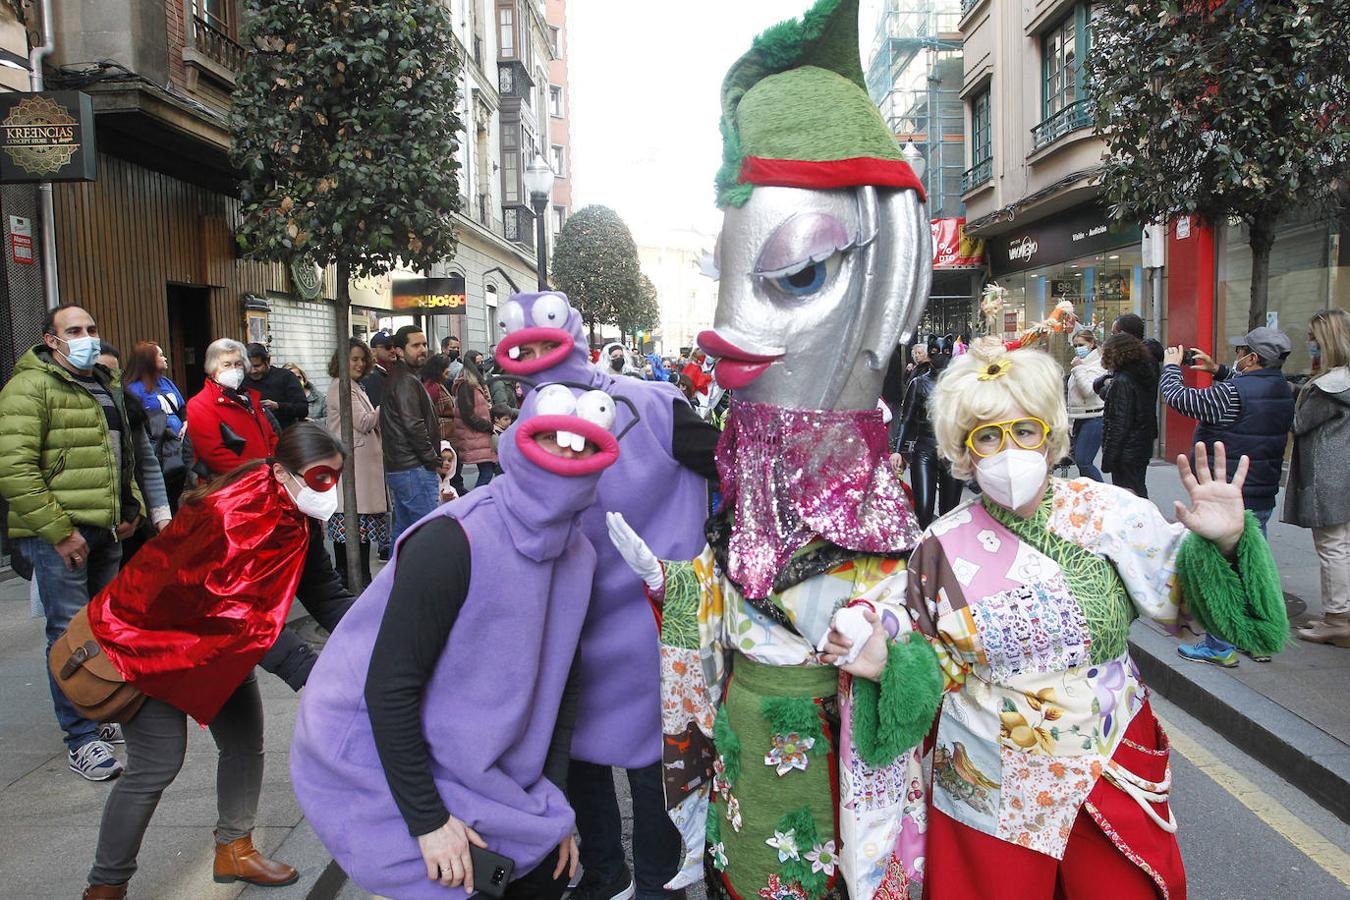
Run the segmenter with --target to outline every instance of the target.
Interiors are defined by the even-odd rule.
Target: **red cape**
[[[114,581],[89,603],[89,620],[96,639],[126,680],[148,695],[168,703],[207,725],[274,643],[287,617],[305,562],[309,541],[307,520],[265,464],[196,503],[185,503],[168,528],[139,551]]]

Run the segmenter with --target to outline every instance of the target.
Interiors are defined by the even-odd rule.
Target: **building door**
[[[169,356],[170,374],[186,398],[201,390],[205,378],[204,363],[206,350],[212,339],[210,327],[209,288],[169,283],[167,290],[167,302],[169,329],[169,345],[165,348]]]

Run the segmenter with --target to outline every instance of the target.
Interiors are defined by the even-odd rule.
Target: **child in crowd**
[[[438,468],[438,474],[440,478],[439,495],[441,504],[457,499],[459,495],[452,483],[457,467],[457,455],[449,441],[441,441],[441,462]]]
[[[490,413],[493,425],[492,446],[494,453],[497,451],[500,438],[502,434],[515,420],[518,414],[517,410],[505,404],[494,404],[491,408]]]

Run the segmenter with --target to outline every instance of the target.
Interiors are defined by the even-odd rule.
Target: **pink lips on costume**
[[[529,461],[549,472],[568,477],[576,477],[594,474],[613,464],[619,456],[618,440],[605,428],[576,416],[564,415],[539,415],[524,421],[516,428],[515,437],[517,447]],[[561,430],[580,435],[598,448],[597,452],[585,459],[571,459],[554,456],[538,445],[534,439],[537,434]]]
[[[698,335],[697,344],[704,352],[718,360],[715,371],[718,384],[729,390],[742,388],[750,384],[782,356],[750,353],[739,348],[725,339],[714,330],[705,330]]]
[[[573,349],[575,341],[571,333],[565,330],[545,327],[527,327],[508,334],[498,343],[495,358],[503,372],[516,376],[530,376],[551,368],[566,359]],[[531,360],[523,361],[512,359],[509,354],[510,350],[523,344],[539,341],[557,343],[556,347]]]

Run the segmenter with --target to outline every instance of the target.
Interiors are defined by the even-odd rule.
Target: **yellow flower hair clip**
[[[990,381],[998,378],[1006,374],[1010,369],[1012,365],[1012,359],[1005,357],[990,364],[976,377],[980,381]]]

